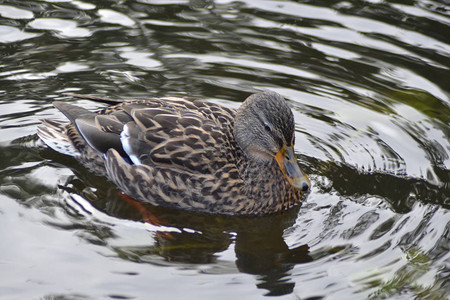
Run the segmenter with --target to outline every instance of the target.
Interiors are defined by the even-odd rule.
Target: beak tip
[[[310,186],[307,182],[303,182],[301,186],[301,190],[302,192],[306,192],[309,191],[310,187]]]
[[[291,184],[298,189],[303,193],[305,193],[309,191],[311,187],[311,184],[309,180],[305,175],[304,177],[298,178],[295,179]]]

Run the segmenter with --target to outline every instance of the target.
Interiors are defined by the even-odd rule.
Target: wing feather
[[[127,123],[121,136],[122,146],[135,164],[146,164],[150,166],[163,166],[172,169],[179,169],[190,173],[213,174],[217,169],[222,167],[222,161],[224,149],[231,150],[221,124],[215,122],[208,106],[206,112],[189,110],[196,106],[192,102],[175,98],[169,98],[164,104],[155,102],[149,103],[135,103],[123,104],[121,108],[131,116],[134,122]],[[226,113],[225,118],[231,120],[232,115]]]
[[[232,131],[232,127],[235,111],[219,105],[201,100],[173,97],[151,98],[143,100],[128,100],[101,110],[96,113],[64,102],[55,102],[55,106],[63,112],[74,125],[67,125],[67,134],[69,139],[80,153],[84,153],[90,157],[96,152],[98,156],[98,162],[102,162],[102,155],[112,148],[116,150],[127,162],[131,162],[137,165],[146,165],[150,167],[162,167],[190,174],[213,174],[223,167],[226,161],[233,161],[233,147],[230,143]]]
[[[116,117],[118,116],[110,115],[97,115],[95,118],[95,124],[100,130],[104,132],[108,132],[120,135],[123,129],[125,123],[121,121]]]

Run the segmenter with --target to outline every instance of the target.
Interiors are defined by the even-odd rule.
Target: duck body
[[[55,107],[65,114],[70,122],[46,120],[38,128],[38,135],[47,145],[59,152],[73,156],[95,173],[106,176],[124,192],[135,199],[155,205],[203,213],[229,215],[260,215],[283,211],[299,203],[302,195],[309,187],[309,181],[299,168],[293,153],[293,120],[292,113],[284,100],[277,93],[266,92],[250,96],[238,110],[198,99],[173,97],[124,101],[96,112],[62,102],[54,102]],[[112,100],[76,95],[82,97],[107,102]]]

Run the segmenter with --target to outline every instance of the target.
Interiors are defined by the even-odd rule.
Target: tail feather
[[[66,133],[66,127],[68,123],[54,120],[43,119],[45,120],[41,120],[42,125],[38,126],[37,131],[38,136],[50,147],[56,151],[67,155],[74,156],[80,156],[81,154],[74,146],[68,137]]]
[[[82,99],[87,99],[98,102],[110,104],[115,105],[125,102],[127,100],[115,99],[114,99],[102,97],[90,95],[81,94],[71,93],[64,93],[65,95],[74,97]]]
[[[73,124],[75,121],[75,119],[84,116],[93,116],[97,115],[93,112],[79,106],[73,105],[68,103],[57,101],[53,102],[53,104],[58,110],[60,110]]]

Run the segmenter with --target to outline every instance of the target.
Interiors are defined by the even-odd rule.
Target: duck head
[[[294,151],[295,134],[294,133],[295,126],[293,114],[287,103],[283,97],[275,92],[265,91],[265,92],[254,94],[248,97],[237,111],[234,127],[234,135],[238,145],[244,152],[248,158],[256,162],[265,163],[275,160],[282,173],[288,182],[294,187],[304,192],[309,191],[311,183],[305,173],[299,167]]]

